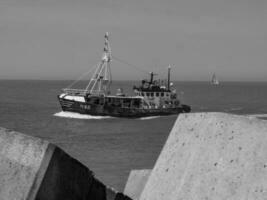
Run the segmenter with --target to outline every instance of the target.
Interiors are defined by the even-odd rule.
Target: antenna
[[[168,69],[168,78],[167,89],[170,90],[170,74],[171,66],[169,64]]]
[[[153,84],[154,76],[157,75],[159,75],[152,72],[150,72],[150,80],[149,85],[152,85]]]

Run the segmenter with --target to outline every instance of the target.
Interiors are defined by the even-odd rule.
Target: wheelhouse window
[[[156,96],[159,97],[159,93],[157,91]]]
[[[154,97],[154,93],[151,93],[151,97]]]
[[[145,94],[149,97],[150,95],[149,91],[148,93]]]
[[[162,91],[161,93],[161,97],[164,97],[164,93]]]

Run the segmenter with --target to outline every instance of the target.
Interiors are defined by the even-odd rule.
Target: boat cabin
[[[153,92],[149,91],[136,91],[136,95],[138,96],[147,97],[153,97],[151,98],[155,97],[168,98],[170,97],[170,92],[157,92],[151,91]]]
[[[115,96],[89,96],[86,98],[86,102],[89,104],[94,105],[100,105],[109,107],[120,108],[141,108],[143,104],[143,102],[142,98],[138,97],[127,97],[119,96],[121,97]]]

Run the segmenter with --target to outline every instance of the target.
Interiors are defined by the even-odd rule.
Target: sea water
[[[123,190],[124,185],[131,169],[151,169],[153,166],[160,152],[177,117],[176,115],[160,117],[159,116],[136,119],[126,119],[110,117],[93,116],[67,112],[62,112],[56,96],[62,91],[60,90],[72,82],[70,81],[48,81],[2,80],[0,83],[0,126],[21,132],[30,135],[40,137],[58,145],[68,153],[90,168],[100,180],[118,190]],[[207,82],[175,82],[174,86],[180,99],[185,104],[192,106],[192,112],[225,112],[263,118],[267,118],[267,83],[222,83],[219,85],[211,85]],[[116,88],[122,88],[126,94],[131,95],[133,85],[138,85],[138,82],[131,81],[125,82],[121,81],[119,82],[113,82],[112,92],[116,92]],[[82,83],[76,87],[83,87]]]

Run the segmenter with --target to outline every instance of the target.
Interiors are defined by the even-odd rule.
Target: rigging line
[[[160,77],[164,77],[169,73],[167,71],[168,67],[163,67],[157,70],[154,71],[159,74],[160,74]],[[175,69],[175,67],[173,66],[171,67],[172,71],[171,73],[172,75],[173,71],[176,71],[172,69]]]
[[[98,66],[98,64],[94,66],[87,72],[84,73],[77,79],[68,86],[65,88],[70,88],[83,78],[90,73],[97,67],[95,66]]]
[[[112,58],[117,61],[123,63],[121,64],[125,64],[136,69],[136,70],[141,71],[145,73],[150,74],[150,72],[142,69],[136,66],[129,63],[118,58],[113,55]]]
[[[167,74],[168,65],[167,67],[165,66],[157,70],[158,73],[164,70],[165,70]],[[171,69],[175,69],[175,66],[173,65],[171,65]]]

